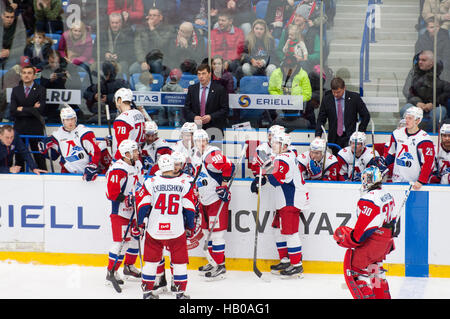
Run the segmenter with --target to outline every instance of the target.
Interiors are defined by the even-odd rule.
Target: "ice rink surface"
[[[121,294],[117,293],[112,286],[105,285],[106,268],[100,267],[70,266],[54,266],[27,264],[22,264],[12,261],[0,262],[0,299],[131,299],[143,299],[139,281],[126,281]],[[219,281],[208,282],[195,271],[189,269],[187,294],[193,299],[213,299],[236,300],[250,299],[254,300],[273,299],[281,300],[296,299],[316,299],[325,300],[337,299],[341,300],[352,299],[349,291],[343,288],[344,282],[343,275],[311,274],[306,272],[303,279],[282,279],[274,275],[267,274],[272,279],[269,283],[262,281],[253,272],[233,271],[227,271],[227,278]],[[392,299],[450,299],[450,278],[420,278],[388,276]],[[174,295],[169,293],[161,295],[160,299],[175,299]],[[170,282],[170,270],[166,270],[168,282]]]

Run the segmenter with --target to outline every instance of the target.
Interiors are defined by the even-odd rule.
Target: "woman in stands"
[[[88,66],[94,62],[93,55],[92,57],[93,43],[92,38],[84,23],[79,20],[73,23],[68,31],[64,32],[59,42],[58,50],[63,58],[67,60],[67,61],[76,65],[81,65],[83,64]]]

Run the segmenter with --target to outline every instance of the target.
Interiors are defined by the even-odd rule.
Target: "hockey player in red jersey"
[[[194,132],[194,143],[201,155],[202,163],[197,182],[200,205],[200,213],[203,214],[203,222],[202,227],[205,233],[212,231],[210,242],[208,244],[208,250],[211,256],[217,265],[216,268],[209,263],[199,268],[200,272],[210,279],[223,279],[226,272],[225,263],[225,235],[228,225],[228,208],[231,195],[227,185],[230,180],[235,168],[233,163],[222,153],[220,149],[209,144],[209,136],[205,130],[200,129]],[[214,229],[210,230],[217,215],[219,213],[219,218]],[[220,214],[218,211],[224,201]]]
[[[276,212],[272,226],[275,230],[276,236],[276,244],[280,260],[279,264],[271,266],[272,273],[280,275],[285,278],[302,277],[303,270],[302,263],[302,244],[298,233],[299,229],[300,214],[309,207],[309,195],[301,173],[299,169],[296,152],[289,150],[291,139],[290,135],[286,133],[278,133],[272,137],[272,149],[276,156],[273,163],[273,170],[268,176],[268,180],[275,189],[273,196],[275,203]]]
[[[191,177],[175,169],[174,159],[171,155],[165,154],[159,158],[158,163],[161,173],[145,180],[143,187],[137,194],[138,224],[142,225],[145,217],[148,216],[145,238],[143,258],[145,262],[142,277],[143,299],[156,299],[160,297],[154,291],[158,268],[163,257],[163,250],[166,246],[170,252],[170,256],[173,269],[173,282],[176,289],[176,299],[186,299],[190,298],[185,293],[187,285],[187,275],[188,253],[185,229],[192,229],[194,225],[195,208],[192,181]]]
[[[140,111],[132,107],[133,98],[133,94],[131,90],[126,88],[121,88],[115,92],[114,97],[117,109],[120,113],[113,122],[113,129],[114,131],[112,139],[112,155],[116,160],[122,158],[118,148],[122,141],[128,139],[135,141],[139,146],[144,140],[145,117]]]
[[[450,184],[450,124],[443,124],[440,129],[439,142],[436,148],[435,169],[430,179],[430,183]]]
[[[39,145],[40,150],[43,155],[53,160],[60,158],[61,172],[64,173],[83,174],[83,179],[87,181],[94,181],[100,172],[99,168],[102,157],[102,152],[98,146],[94,132],[90,129],[81,124],[77,124],[77,116],[74,110],[69,106],[61,108],[60,115],[62,126],[43,141]]]
[[[388,154],[386,157],[386,163],[388,167],[392,162],[394,164],[392,178],[393,182],[413,182],[413,190],[419,190],[423,184],[428,183],[431,174],[433,170],[435,155],[435,151],[433,143],[430,136],[424,131],[419,128],[419,124],[423,117],[423,110],[418,107],[410,107],[405,113],[406,126],[395,130],[392,134],[388,148]]]
[[[336,229],[333,236],[339,246],[347,248],[344,260],[344,274],[347,285],[354,299],[391,299],[389,287],[382,264],[387,255],[394,249],[394,239],[398,234],[397,222],[399,218],[395,209],[394,197],[382,187],[382,176],[380,171],[377,167],[373,166],[364,170],[361,177],[362,187],[362,195],[357,204],[357,220],[353,229],[347,226],[341,226]]]
[[[141,184],[143,179],[142,172],[142,165],[139,159],[139,152],[137,142],[130,140],[123,140],[119,146],[119,150],[121,158],[113,163],[106,174],[107,186],[106,196],[111,202],[111,212],[110,216],[112,231],[113,243],[109,251],[109,261],[107,269],[108,271],[106,279],[114,285],[117,291],[116,284],[123,284],[123,280],[119,276],[117,271],[124,260],[124,276],[140,277],[140,273],[134,265],[138,254],[138,242],[131,238],[131,230],[124,239],[126,227],[131,224],[130,230],[136,226],[134,220],[134,195],[133,190],[138,189]]]

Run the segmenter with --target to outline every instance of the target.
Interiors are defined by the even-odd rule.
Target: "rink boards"
[[[100,176],[95,182],[87,183],[81,180],[81,176],[60,174],[39,176],[24,174],[22,175],[0,175],[0,260],[12,260],[60,265],[76,264],[94,266],[107,266],[107,253],[111,245],[110,214],[110,203],[105,197],[106,183],[104,176]],[[416,276],[450,277],[450,251],[447,227],[450,221],[448,202],[450,195],[450,186],[428,186],[417,192],[412,192],[401,214],[401,232],[396,241],[396,249],[388,256],[386,263],[390,275]],[[335,244],[332,236],[334,229],[341,225],[354,226],[356,202],[359,197],[359,183],[308,182],[312,207],[302,215],[299,229],[302,245],[305,272],[316,273],[342,273],[342,261],[345,250]],[[236,180],[231,189],[232,194],[226,243],[227,268],[237,270],[251,270],[255,239],[257,196],[250,193],[250,180]],[[273,215],[274,194],[263,187],[258,228],[258,266],[263,271],[268,271],[270,265],[278,258],[271,226]],[[194,269],[205,262],[202,239],[199,239],[199,246],[190,250],[190,268]],[[397,206],[401,204],[407,184],[393,184],[384,186],[393,194]]]

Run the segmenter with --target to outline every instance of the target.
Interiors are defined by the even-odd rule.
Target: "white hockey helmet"
[[[406,118],[407,115],[413,115],[416,120],[418,119],[421,121],[423,117],[423,111],[421,108],[414,106],[407,109],[404,114],[404,118]]]
[[[440,129],[440,134],[443,135],[441,134],[449,135],[450,133],[450,124],[442,124],[441,128]]]
[[[291,137],[288,133],[282,132],[277,132],[272,138],[272,145],[274,142],[278,142],[284,145],[290,146],[291,144]]]
[[[122,157],[133,158],[133,152],[134,150],[138,150],[138,145],[135,141],[128,139],[122,141],[119,146],[118,149]],[[126,153],[130,153],[131,156],[129,157],[126,156]]]
[[[310,144],[310,151],[320,151],[323,153],[325,152],[326,146],[326,141],[323,139],[319,137],[316,137]]]
[[[351,142],[361,143],[364,147],[366,144],[366,134],[363,132],[361,132],[357,131],[359,132],[354,132],[351,136],[349,140],[349,144],[350,146]]]
[[[146,121],[144,130],[145,134],[157,134],[158,132],[158,128],[157,124],[153,121]]]
[[[133,101],[133,94],[131,90],[132,89],[124,88],[119,88],[115,93],[114,98],[114,102],[117,103],[118,98],[121,98],[122,102],[128,101],[131,102]]]
[[[77,118],[76,112],[69,106],[68,106],[61,108],[60,114],[61,122],[68,119]]]
[[[174,160],[172,156],[173,155],[166,154],[164,154],[160,156],[158,160],[158,166],[161,171],[162,172],[173,171],[174,169]]]
[[[202,129],[197,129],[199,130],[194,131],[193,136],[194,141],[202,140],[206,140],[209,141],[209,137],[206,131]]]
[[[286,128],[280,125],[272,125],[268,130],[268,134],[272,136],[276,135],[278,133],[284,133]]]
[[[186,133],[194,133],[197,129],[197,125],[193,122],[185,122],[181,128],[181,134]]]
[[[183,166],[186,162],[186,157],[183,153],[175,151],[171,153],[171,155],[173,159],[174,163],[181,163]]]

